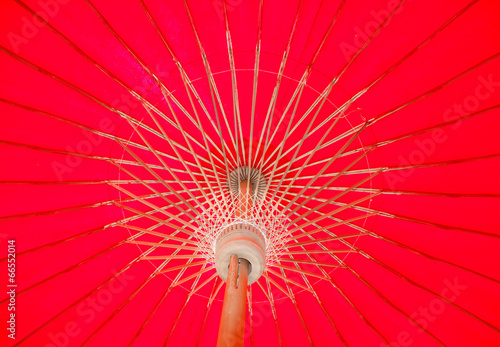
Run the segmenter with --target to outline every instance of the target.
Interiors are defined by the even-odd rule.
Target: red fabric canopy
[[[216,344],[224,287],[214,268],[210,239],[203,239],[203,214],[210,210],[212,227],[230,197],[226,178],[235,167],[256,167],[266,176],[266,210],[276,214],[286,228],[269,228],[267,271],[249,290],[245,346],[491,346],[500,345],[499,181],[500,167],[500,4],[496,0],[402,1],[267,1],[44,0],[2,1],[0,15],[0,77],[1,229],[3,281],[8,286],[9,252],[15,252],[15,287],[6,287],[0,306],[4,327],[0,345],[45,346],[212,346]],[[15,340],[12,333],[9,313],[15,313]],[[7,290],[17,291],[13,302]]]

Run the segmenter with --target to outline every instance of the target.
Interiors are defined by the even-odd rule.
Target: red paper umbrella
[[[2,1],[0,54],[1,170],[2,207],[0,216],[2,247],[1,345],[40,346],[343,346],[500,346],[499,180],[500,168],[500,4],[496,1],[387,1],[290,1],[18,0]]]

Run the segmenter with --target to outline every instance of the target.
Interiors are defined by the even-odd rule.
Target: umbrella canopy
[[[6,286],[0,306],[5,327],[0,337],[2,345],[43,346],[212,346],[216,344],[225,285],[215,269],[216,243],[226,228],[245,220],[265,239],[265,272],[248,287],[245,346],[492,346],[500,344],[499,264],[500,124],[500,4],[495,0],[255,1],[229,0],[197,1],[111,0],[2,0],[0,16],[0,91],[1,201],[2,276]],[[250,205],[243,204],[239,184],[244,178],[253,183]]]

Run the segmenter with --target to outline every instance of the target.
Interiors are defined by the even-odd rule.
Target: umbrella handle
[[[244,258],[239,259],[238,256],[233,254],[230,259],[229,270],[226,286],[220,324],[217,347],[243,347],[244,343],[244,335],[247,293],[247,286],[249,262]]]

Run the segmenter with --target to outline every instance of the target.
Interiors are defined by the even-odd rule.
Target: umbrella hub
[[[228,177],[227,184],[230,192],[233,197],[239,197],[248,193],[251,197],[252,202],[255,203],[263,199],[266,193],[267,181],[261,171],[252,167],[244,166],[236,169],[231,172]],[[246,182],[249,184],[244,187],[249,190],[242,189],[241,182]]]
[[[250,285],[259,279],[263,272],[265,267],[266,249],[266,245],[264,236],[256,227],[249,223],[241,222],[237,222],[226,227],[220,234],[216,242],[215,257],[215,266],[219,276],[225,283],[228,277],[228,269],[230,262],[231,255],[237,255],[239,259],[246,259],[249,264],[248,284]]]
[[[240,259],[245,259],[248,263],[248,284],[251,284],[259,279],[264,270],[266,255],[266,242],[265,235],[255,222],[255,204],[263,199],[265,190],[267,183],[264,177],[259,170],[249,167],[240,167],[229,174],[227,183],[231,194],[235,200],[234,221],[223,228],[217,237],[215,245],[215,265],[218,273],[222,280],[226,281],[228,277],[228,269],[230,262],[231,256],[235,255]]]

